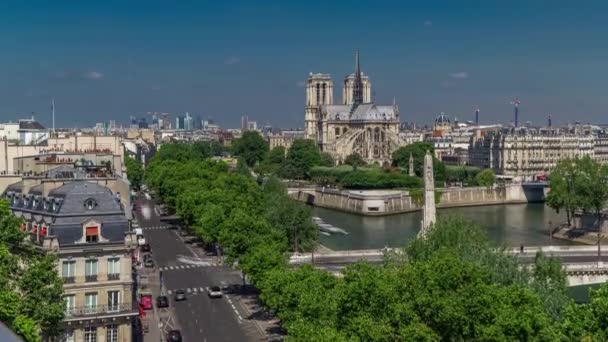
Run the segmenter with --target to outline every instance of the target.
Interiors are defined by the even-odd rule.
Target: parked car
[[[169,301],[167,297],[168,296],[158,296],[157,299],[157,308],[164,308],[169,307]]]
[[[144,266],[148,268],[153,268],[154,266],[154,261],[150,258],[149,258],[144,261]]]
[[[144,252],[150,252],[151,248],[149,244],[145,243],[142,245],[141,246],[141,251]]]
[[[172,330],[168,332],[167,337],[167,341],[172,342],[182,342],[182,338],[180,330]]]
[[[223,294],[221,288],[218,286],[213,286],[207,289],[208,295],[211,298],[221,298]]]
[[[153,299],[152,294],[148,293],[142,293],[140,296],[140,301],[141,307],[145,310],[149,310],[153,309]]]
[[[175,293],[174,300],[177,301],[181,301],[186,300],[186,296],[185,291],[180,289],[181,290],[176,290]]]

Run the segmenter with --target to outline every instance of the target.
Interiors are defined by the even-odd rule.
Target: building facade
[[[604,134],[578,133],[561,130],[529,129],[514,129],[510,128],[489,132],[482,136],[472,136],[469,154],[470,164],[482,168],[491,168],[497,174],[527,178],[534,177],[535,175],[548,173],[561,159],[589,156],[605,164],[608,154],[608,142]]]
[[[44,252],[55,254],[58,258],[57,270],[63,279],[66,308],[63,326],[65,333],[63,341],[94,341],[125,342],[132,341],[132,327],[134,320],[139,314],[135,300],[131,270],[131,253],[136,247],[136,238],[130,231],[130,226],[120,194],[85,178],[81,170],[61,168],[49,172],[48,177],[26,178],[7,187],[2,196],[9,201],[12,212],[25,221],[21,228],[29,232],[31,241]]]
[[[367,163],[390,163],[392,152],[403,144],[399,136],[399,110],[397,104],[387,105],[378,105],[373,102],[371,96],[371,83],[369,79],[360,69],[359,56],[357,51],[355,66],[355,73],[347,76],[344,81],[342,104],[334,104],[333,93],[333,82],[329,74],[310,74],[306,82],[305,127],[306,138],[315,140],[322,151],[330,154],[337,163],[341,163],[349,154],[358,153]]]

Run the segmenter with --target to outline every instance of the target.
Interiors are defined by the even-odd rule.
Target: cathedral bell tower
[[[305,122],[306,138],[318,141],[318,124],[320,120],[320,107],[324,105],[333,105],[333,82],[329,74],[315,73],[316,74],[310,73],[306,82],[306,95],[305,118]]]

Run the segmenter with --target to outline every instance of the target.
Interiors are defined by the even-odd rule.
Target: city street
[[[171,324],[172,328],[181,330],[184,341],[263,341],[262,335],[253,322],[248,320],[245,310],[239,303],[237,297],[225,290],[223,298],[211,299],[207,294],[206,288],[216,285],[228,289],[243,283],[240,272],[224,266],[217,266],[215,257],[206,255],[200,246],[187,243],[187,239],[179,235],[177,229],[170,229],[162,222],[153,202],[142,197],[137,200],[137,205],[141,208],[150,207],[150,215],[142,216],[142,210],[137,210],[136,217],[147,241],[151,247],[151,253],[155,264],[154,271],[159,277],[162,271],[162,292],[170,298],[170,312],[166,315],[158,315],[157,317],[173,317]],[[174,299],[175,291],[180,289],[186,292],[186,300],[177,302]]]

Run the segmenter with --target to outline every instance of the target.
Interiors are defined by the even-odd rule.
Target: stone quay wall
[[[377,216],[411,212],[421,210],[422,206],[416,204],[412,199],[408,191],[386,190],[342,190],[316,187],[318,188],[290,188],[289,193],[292,198],[316,206],[364,215]],[[437,189],[441,197],[437,208],[443,208],[523,203],[544,201],[544,195],[543,188],[536,191],[525,190],[521,184],[511,184],[503,186],[496,186],[491,188],[483,187],[451,188]]]

